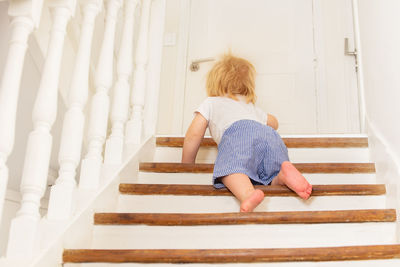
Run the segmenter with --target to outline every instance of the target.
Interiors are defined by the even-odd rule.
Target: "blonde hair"
[[[247,60],[242,58],[236,57],[229,53],[222,56],[222,57],[212,68],[207,75],[206,89],[208,96],[226,96],[236,100],[238,100],[236,96],[237,94],[245,96],[247,104],[250,102],[255,103],[256,99],[255,90],[255,74],[256,74],[254,66]]]

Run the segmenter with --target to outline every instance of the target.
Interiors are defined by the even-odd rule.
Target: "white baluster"
[[[9,48],[1,80],[0,89],[0,221],[1,223],[3,205],[8,181],[8,170],[6,163],[8,157],[12,151],[14,144],[15,134],[16,114],[21,78],[27,46],[28,37],[39,23],[43,1],[28,1],[16,3],[10,1],[9,14],[12,18],[10,25],[11,33],[9,44]]]
[[[134,17],[136,7],[138,3],[138,0],[125,0],[125,16],[121,42],[118,56],[117,71],[118,79],[114,88],[114,94],[111,113],[112,131],[110,136],[106,143],[105,156],[104,162],[107,164],[119,164],[122,162],[122,158],[124,139],[124,125],[128,117],[129,101],[130,90],[129,79],[131,75],[133,62],[132,61],[134,27],[135,20]]]
[[[64,220],[70,217],[74,209],[76,199],[74,196],[76,192],[76,183],[75,179],[76,173],[76,169],[80,161],[85,117],[84,119],[83,109],[86,104],[88,96],[88,84],[91,48],[95,19],[102,6],[102,0],[90,0],[81,5],[83,14],[79,45],[76,57],[70,88],[68,95],[68,109],[64,117],[59,156],[59,162],[60,166],[59,173],[56,183],[51,189],[49,205],[47,217],[50,220]]]
[[[158,107],[161,65],[162,61],[162,54],[165,16],[166,6],[166,0],[153,0],[152,6],[151,8],[149,45],[151,53],[149,53],[148,73],[147,80],[147,92],[144,116],[144,125],[145,129],[144,132],[146,137],[152,136],[156,133],[156,129],[158,112]]]
[[[90,115],[88,138],[89,139],[88,150],[84,160],[82,162],[79,187],[83,189],[96,190],[99,184],[102,161],[102,157],[103,147],[105,140],[107,128],[109,108],[109,98],[108,94],[109,90],[112,85],[113,75],[113,57],[115,33],[117,14],[121,4],[121,0],[108,0],[106,8],[106,19],[103,40],[101,47],[100,54],[96,71],[95,82],[96,92],[92,99]]]
[[[140,143],[142,138],[143,110],[145,102],[146,86],[146,71],[148,56],[148,37],[149,21],[151,4],[151,0],[143,0],[141,11],[140,27],[138,41],[136,51],[136,57],[133,87],[131,98],[132,111],[130,120],[127,122],[126,129],[126,135],[125,140],[127,153],[136,145]]]
[[[40,205],[40,200],[43,196],[47,185],[47,178],[52,142],[52,138],[50,131],[56,117],[59,75],[64,41],[67,23],[74,10],[74,1],[58,1],[53,4],[49,1],[53,20],[48,47],[47,55],[45,61],[39,88],[33,110],[33,119],[34,129],[29,135],[22,177],[21,188],[22,199],[21,202],[21,207],[17,213],[17,217],[12,220],[9,240],[7,252],[7,256],[11,258],[31,258],[38,248],[37,244],[38,240],[38,229],[40,217],[39,211]]]

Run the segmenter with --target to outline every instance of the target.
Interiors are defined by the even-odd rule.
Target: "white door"
[[[343,29],[335,32],[336,44],[340,42],[340,57],[345,64],[330,61],[338,57],[334,53],[339,53],[331,47],[331,34],[320,36],[328,26],[333,26],[332,20],[343,20],[342,13],[325,16],[330,7],[322,2],[329,2],[339,10],[344,6],[333,3],[345,3],[351,0],[327,0],[316,4],[316,0],[192,0],[190,20],[188,50],[188,66],[194,60],[218,56],[230,50],[236,55],[246,58],[254,64],[257,72],[256,89],[258,99],[256,104],[267,112],[276,116],[280,124],[279,133],[290,134],[355,132],[359,131],[357,94],[342,94],[349,88],[334,89],[335,85],[327,86],[328,82],[334,82],[338,77],[342,79],[340,86],[351,84],[353,90],[357,93],[356,84],[349,83],[349,77],[355,78],[355,71],[347,77],[342,74],[351,70],[346,64],[354,64],[354,58],[344,56],[344,46]],[[206,98],[205,85],[206,74],[214,62],[201,63],[198,71],[187,70],[184,97],[182,132],[184,133],[193,117],[193,111]],[[347,124],[353,125],[353,121],[348,123],[348,117],[356,120],[357,128],[348,130]],[[331,68],[339,68],[341,75],[326,76],[327,70],[331,73],[338,73]],[[353,115],[342,114],[349,110],[344,105],[354,106]],[[344,96],[349,98],[342,101],[335,100]],[[314,15],[316,11],[320,12],[319,16]],[[320,25],[315,27],[316,19]],[[316,36],[320,43],[316,45]],[[327,68],[324,64],[333,64]],[[324,61],[319,61],[318,55]],[[330,103],[330,98],[336,102]],[[321,122],[322,117],[327,121]],[[356,99],[349,99],[353,95]]]

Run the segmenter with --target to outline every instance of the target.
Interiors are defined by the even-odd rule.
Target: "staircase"
[[[179,164],[183,138],[158,137],[153,162],[140,162],[138,177],[122,177],[119,187],[117,210],[98,210],[94,217],[92,246],[83,248],[67,247],[63,255],[64,266],[108,266],[114,263],[130,263],[123,266],[139,266],[144,263],[165,264],[197,263],[203,266],[225,266],[230,263],[236,266],[258,265],[279,266],[336,266],[346,264],[350,266],[400,266],[400,245],[396,237],[396,210],[387,208],[385,185],[377,184],[374,164],[369,162],[368,142],[366,137],[346,138],[296,138],[292,137],[284,138],[291,160],[313,185],[312,197],[305,202],[284,186],[259,186],[267,196],[254,213],[238,213],[239,203],[228,190],[216,190],[211,185],[211,175],[217,151],[215,143],[209,138],[204,139],[195,164]]]

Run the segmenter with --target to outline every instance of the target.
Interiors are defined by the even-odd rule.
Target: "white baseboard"
[[[400,242],[400,171],[400,159],[393,149],[393,147],[390,143],[384,136],[381,131],[377,128],[375,124],[367,120],[367,125],[369,134],[369,147],[371,160],[375,162],[376,168],[376,177],[378,183],[386,184],[386,208],[392,208],[396,209],[397,215],[397,242]]]

